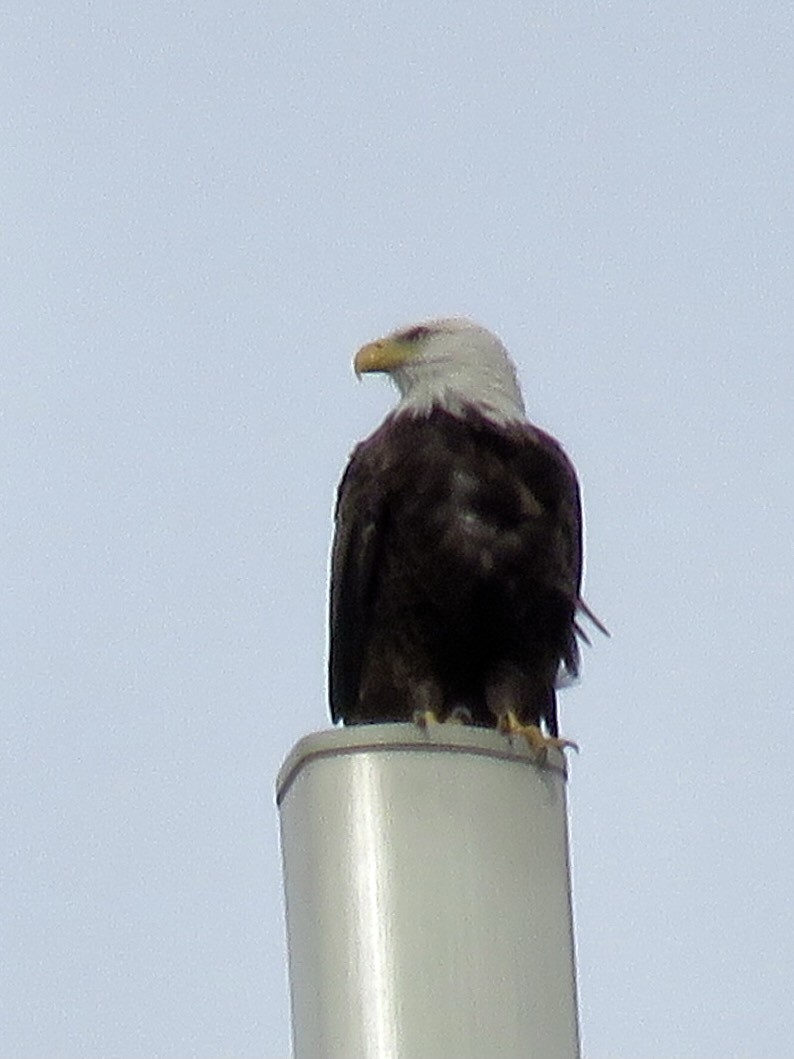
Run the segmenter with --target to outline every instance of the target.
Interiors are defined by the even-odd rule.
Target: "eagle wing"
[[[373,445],[372,438],[355,449],[341,480],[337,496],[334,540],[331,554],[329,648],[329,695],[331,716],[334,722],[344,719],[358,700],[363,661],[366,654],[372,608],[383,538],[383,528],[386,515],[386,502],[383,488],[377,488],[377,467],[371,456]]]
[[[529,423],[525,431],[530,443],[524,451],[525,456],[524,475],[528,486],[538,497],[549,513],[553,513],[553,545],[548,555],[549,567],[546,573],[547,584],[569,600],[574,613],[579,610],[590,613],[580,596],[583,562],[582,508],[579,485],[574,467],[560,444],[552,436]],[[587,640],[576,622],[562,660],[568,675],[575,677],[578,670],[578,651],[573,631]],[[539,463],[532,453],[536,446],[556,469],[553,473],[543,470],[544,462]]]
[[[531,431],[537,441],[557,462],[563,472],[564,482],[560,495],[558,510],[558,564],[556,575],[559,584],[574,602],[576,613],[584,615],[603,635],[610,636],[609,631],[581,596],[581,586],[583,567],[583,545],[582,508],[579,484],[574,467],[562,448],[554,438],[532,426]],[[570,658],[564,659],[566,669],[572,676],[576,675],[578,664],[578,653],[575,648]],[[574,631],[589,646],[590,639],[578,621],[574,622]]]

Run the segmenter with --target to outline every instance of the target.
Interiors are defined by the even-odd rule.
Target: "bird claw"
[[[438,716],[433,710],[427,709],[419,709],[414,712],[413,721],[419,728],[426,729],[432,725],[441,724]]]
[[[509,736],[518,735],[525,739],[536,760],[541,764],[546,763],[549,748],[553,748],[563,751],[569,748],[579,753],[579,747],[577,743],[568,739],[545,735],[538,725],[531,724],[525,726],[511,710],[504,715],[500,717],[496,729]]]
[[[418,727],[425,729],[434,724],[473,725],[472,713],[465,707],[454,707],[443,720],[439,716],[433,709],[418,709],[414,711],[413,720]]]

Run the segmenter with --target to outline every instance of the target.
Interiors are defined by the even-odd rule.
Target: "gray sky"
[[[351,445],[376,425],[394,397],[381,379],[355,386],[349,359],[363,341],[427,315],[469,314],[500,333],[518,361],[530,416],[563,440],[582,477],[588,528],[586,597],[614,633],[585,654],[582,684],[561,696],[562,731],[582,744],[570,781],[582,1025],[586,1059],[780,1059],[794,1055],[791,642],[792,529],[794,22],[790,3],[471,2],[303,3],[26,2],[0,11],[2,278],[2,666],[0,1035],[3,1059],[285,1058],[290,1046],[274,775],[299,736],[325,725],[325,574],[334,488]]]

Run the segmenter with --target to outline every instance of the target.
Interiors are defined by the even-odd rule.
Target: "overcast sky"
[[[499,332],[518,362],[530,417],[561,439],[580,471],[588,523],[586,597],[614,634],[585,653],[581,685],[561,694],[561,730],[582,744],[569,782],[582,1025],[585,1059],[786,1059],[794,1055],[794,844],[792,584],[794,16],[789,2],[565,0],[219,3],[8,1],[0,13],[0,244],[2,460],[0,1042],[2,1059],[286,1059],[290,1046],[275,788],[276,769],[299,736],[325,726],[326,577],[333,494],[350,447],[378,423],[394,396],[380,377],[356,386],[349,362],[360,343],[426,316],[465,313]]]

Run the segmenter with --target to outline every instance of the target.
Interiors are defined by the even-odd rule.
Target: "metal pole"
[[[300,740],[285,762],[278,777],[291,985],[294,1059],[579,1059],[579,1050],[563,759],[555,750],[540,768],[522,743],[488,730],[447,724],[422,728],[403,724],[360,726],[317,733]]]

